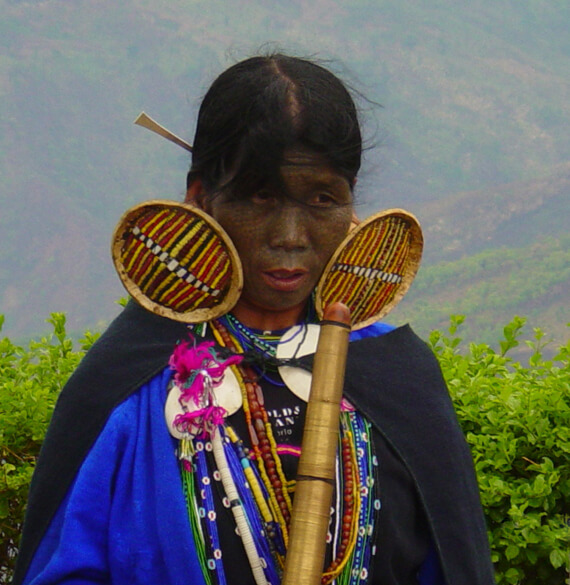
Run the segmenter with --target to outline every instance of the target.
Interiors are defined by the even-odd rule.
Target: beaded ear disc
[[[321,320],[324,309],[334,302],[342,302],[350,309],[353,330],[363,328],[387,314],[401,299],[407,291],[419,268],[423,246],[423,238],[419,222],[412,214],[400,209],[390,209],[372,216],[350,231],[325,268],[316,290],[316,311]]]
[[[141,305],[154,313],[183,322],[196,323],[216,318],[231,310],[239,298],[243,285],[243,275],[238,255],[232,242],[219,224],[203,211],[191,205],[165,201],[156,200],[139,204],[128,211],[121,219],[113,234],[112,255],[116,269],[123,284],[131,296]]]

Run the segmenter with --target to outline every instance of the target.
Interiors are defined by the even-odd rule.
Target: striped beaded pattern
[[[123,235],[121,258],[126,274],[147,298],[160,305],[181,313],[201,308],[210,308],[220,303],[231,283],[231,262],[223,241],[204,219],[177,207],[163,208],[150,207],[128,226]]]
[[[409,255],[411,234],[409,222],[405,218],[394,215],[385,217],[371,223],[357,234],[344,248],[331,267],[323,284],[321,295],[323,308],[334,302],[340,301],[349,307],[353,323],[358,323],[377,313],[392,300],[402,281]]]

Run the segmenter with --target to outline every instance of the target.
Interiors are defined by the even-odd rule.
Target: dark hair
[[[232,183],[251,188],[277,178],[286,150],[295,147],[304,147],[318,154],[353,185],[361,163],[362,141],[356,107],[345,85],[333,74],[322,66],[308,60],[279,54],[249,58],[234,65],[222,73],[212,84],[201,103],[193,146],[192,166],[187,179],[188,186],[199,176],[207,192],[219,189],[221,179],[229,177]]]

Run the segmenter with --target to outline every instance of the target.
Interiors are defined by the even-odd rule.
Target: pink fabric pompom
[[[213,401],[212,389],[220,385],[223,379],[226,368],[241,362],[242,356],[234,355],[223,361],[219,361],[213,348],[214,342],[204,342],[198,345],[185,342],[177,345],[169,361],[169,365],[175,372],[174,381],[181,391],[179,402],[186,409],[188,404],[192,403],[199,408],[177,415],[174,421],[175,426],[181,431],[190,433],[194,435],[201,435],[211,433],[215,427],[222,423],[227,411],[222,407],[216,406]]]

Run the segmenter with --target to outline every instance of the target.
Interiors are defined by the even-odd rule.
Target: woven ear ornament
[[[324,309],[334,302],[343,302],[350,310],[353,330],[361,329],[385,316],[402,298],[409,288],[419,268],[423,247],[423,237],[419,222],[412,214],[400,209],[391,209],[376,214],[361,223],[351,231],[337,249],[324,270],[316,290],[316,311],[321,320]]]
[[[112,245],[112,254],[115,267],[123,284],[128,292],[140,305],[156,314],[187,323],[198,323],[216,318],[231,310],[239,298],[243,285],[243,276],[240,262],[235,247],[221,226],[205,212],[191,205],[168,201],[154,200],[137,205],[126,212],[115,229]]]

